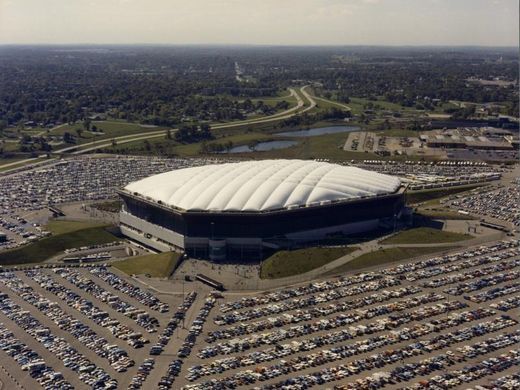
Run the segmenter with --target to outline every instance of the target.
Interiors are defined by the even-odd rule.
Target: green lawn
[[[344,103],[337,102],[322,98],[317,97],[319,98],[315,98],[317,106],[320,109],[325,110],[329,109],[334,108],[346,111],[347,110],[344,106],[349,106],[348,104]]]
[[[404,108],[401,105],[389,102],[382,100],[370,100],[365,98],[357,97],[351,97],[350,99],[351,103],[355,104],[364,105],[371,103],[374,105],[379,105],[382,109],[386,109],[397,110]]]
[[[53,235],[57,235],[61,234],[74,232],[80,230],[88,229],[91,228],[104,227],[107,225],[101,222],[85,221],[80,221],[58,220],[51,220],[45,227],[46,230],[50,231]]]
[[[363,98],[351,97],[348,104],[351,108],[353,113],[359,115],[365,110],[364,106],[369,103],[381,106],[382,109],[386,110],[390,110],[399,111],[403,109],[400,105],[390,103],[382,101],[373,101]]]
[[[381,242],[383,244],[417,244],[440,243],[448,243],[466,240],[473,238],[471,235],[440,230],[427,227],[420,227],[403,231]]]
[[[5,164],[9,164],[24,160],[28,158],[29,157],[23,156],[21,157],[0,157],[0,166]]]
[[[467,191],[481,186],[485,184],[474,184],[472,185],[460,186],[454,187],[450,187],[438,189],[425,190],[413,191],[408,191],[406,197],[408,204],[414,204],[432,200],[445,197],[454,194]]]
[[[288,148],[262,152],[239,153],[226,155],[226,157],[269,158],[295,158],[302,159],[325,158],[333,160],[368,159],[379,159],[374,153],[363,153],[346,151],[342,149],[349,133],[338,133],[304,138],[291,138],[298,141],[297,145]],[[108,148],[109,152],[160,154],[182,156],[186,157],[199,155],[202,144],[198,143],[182,145],[173,140],[167,140],[161,137],[154,139],[150,139],[150,151],[144,151],[144,141],[137,141]],[[236,129],[215,129],[214,132],[217,138],[207,143],[217,143],[224,144],[230,141],[236,146],[276,139],[283,140],[287,138],[272,135],[273,131],[279,132],[292,130],[290,129],[273,129],[265,124],[258,128],[254,125],[242,126],[239,133]],[[312,126],[318,127],[332,124],[330,123],[319,123]],[[267,128],[261,133],[262,127]],[[253,127],[257,131],[252,131]]]
[[[180,259],[180,254],[172,252],[163,253],[150,255],[146,255],[115,262],[112,265],[116,268],[130,275],[135,274],[147,274],[153,277],[169,277],[177,265]]]
[[[290,95],[286,93],[284,96],[268,97],[263,97],[250,99],[253,103],[257,103],[257,102],[261,101],[265,104],[271,106],[275,106],[280,102],[285,101],[290,104],[289,105],[289,109],[290,108],[295,106],[297,102],[295,97]]]
[[[326,275],[335,275],[370,267],[387,264],[406,259],[437,252],[441,252],[446,250],[453,249],[452,247],[398,247],[394,248],[388,248],[364,254],[326,273]]]
[[[248,133],[232,135],[228,136],[223,136],[209,142],[208,141],[208,145],[213,144],[225,144],[232,141],[233,146],[246,145],[274,139],[268,134],[264,134],[256,132],[248,132]],[[189,156],[195,156],[201,153],[202,143],[194,143],[196,144],[178,145],[172,148],[172,151],[175,155],[188,157]]]
[[[354,159],[354,160],[367,159],[379,159],[374,153],[365,153],[346,151],[342,150],[349,133],[337,133],[311,137],[306,137],[298,138],[298,144],[288,148],[262,152],[247,153],[247,157],[258,158],[270,158],[309,159],[322,158],[340,161]],[[240,156],[246,157],[244,153]]]
[[[235,153],[224,156],[229,157],[260,159],[274,158],[301,159],[310,159],[321,158],[336,161],[374,159],[390,159],[379,156],[373,153],[348,151],[342,150],[349,133],[337,133],[311,137],[291,137],[299,143],[289,148],[261,152]],[[160,155],[190,157],[200,155],[202,143],[187,144],[183,145],[173,140],[168,140],[163,137],[149,139],[150,150],[145,149],[143,140],[123,144],[112,147],[102,148],[102,150],[111,153]],[[305,127],[285,128],[273,128],[273,124],[259,124],[257,125],[242,125],[235,128],[215,129],[213,131],[217,138],[207,143],[217,143],[224,144],[230,140],[235,146],[271,140],[283,140],[288,138],[273,136],[271,133],[295,130]],[[398,160],[420,159],[420,156],[393,156],[391,159]],[[336,125],[339,123],[325,122],[318,122],[309,127],[319,127]]]
[[[68,132],[78,139],[78,144],[82,144],[98,140],[109,139],[121,136],[130,135],[137,133],[158,131],[167,128],[163,127],[145,127],[139,124],[121,121],[93,121],[92,124],[98,128],[98,132],[90,132],[84,131],[83,124],[81,123],[77,123],[73,125],[66,125],[51,131],[49,135],[56,135],[63,136],[64,132]],[[76,129],[82,129],[81,138],[77,138],[77,134]]]
[[[437,219],[442,219],[463,220],[474,220],[478,218],[469,215],[461,214],[453,210],[446,208],[427,209],[419,208],[415,214],[419,217],[424,216],[422,217]]]
[[[0,146],[4,153],[11,152],[19,152],[20,146],[19,140],[15,140],[11,139],[8,140],[0,138]],[[6,141],[4,142],[2,144],[2,141]],[[11,141],[16,141],[14,142]]]
[[[262,262],[261,267],[260,277],[264,279],[273,279],[286,277],[301,274],[322,266],[342,256],[352,252],[358,249],[357,247],[332,247],[326,248],[314,247],[312,248],[307,248],[290,251],[280,251],[276,253]]]
[[[40,157],[33,160],[24,162],[25,158],[23,159],[19,159],[22,160],[18,163],[10,166],[2,166],[2,165],[11,163],[16,161],[5,161],[2,159],[0,159],[0,172],[5,171],[12,170],[23,167],[27,165],[31,165],[34,164],[39,163],[47,159],[47,157]],[[33,157],[28,156],[27,159],[31,158]]]
[[[36,127],[29,128],[25,128],[20,132],[25,133],[30,135],[34,135],[36,133],[44,132],[50,129],[46,127],[34,126]]]
[[[22,247],[0,253],[0,265],[7,265],[33,263],[41,262],[50,258],[62,252],[66,249],[74,248],[84,246],[113,242],[119,239],[107,231],[105,227],[78,228],[78,230],[53,235],[42,239]],[[61,226],[57,231],[63,231]]]
[[[155,155],[155,150],[161,154],[172,155],[186,157],[191,157],[196,156],[202,153],[202,142],[190,144],[181,144],[172,139],[165,139],[163,136],[149,140],[150,147],[150,151],[146,151],[144,147],[144,140],[132,142],[109,148],[113,152],[145,152]],[[273,136],[257,132],[245,132],[241,134],[233,134],[229,135],[218,132],[215,132],[216,138],[206,144],[225,144],[232,141],[233,146],[245,145],[273,139]]]

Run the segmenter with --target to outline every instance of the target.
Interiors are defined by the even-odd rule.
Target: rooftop
[[[296,160],[263,160],[203,166],[176,170],[152,176],[129,184],[123,190],[170,207],[190,211],[266,211],[318,205],[366,197],[383,195],[396,192],[402,184],[398,178],[349,166],[344,166],[323,162]]]

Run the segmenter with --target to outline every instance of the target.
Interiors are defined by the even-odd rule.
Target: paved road
[[[317,371],[324,367],[336,366],[342,363],[362,358],[366,358],[375,353],[389,348],[394,349],[400,348],[410,344],[412,340],[403,340],[388,347],[383,346],[378,350],[363,352],[355,356],[334,362],[321,363],[314,367],[307,368],[271,379],[256,385],[272,384],[288,378]],[[198,348],[195,348],[191,355],[186,360],[183,371],[175,383],[179,388],[187,383],[184,377],[189,367],[197,365],[201,363],[208,364],[215,360],[233,355],[244,355],[254,350],[266,350],[273,346],[265,345],[261,347],[251,347],[251,350],[240,352],[233,352],[228,355],[220,355],[207,359],[201,359],[196,356]],[[473,337],[471,341],[466,341],[452,344],[430,354],[424,354],[407,358],[406,363],[420,361],[426,357],[435,355],[461,347],[465,344],[473,344],[501,333],[514,331],[517,326],[481,336]],[[441,294],[445,298],[444,302],[453,301],[463,301],[470,307],[451,311],[456,312],[479,309],[504,298],[498,298],[483,305],[466,300],[459,296],[451,296],[441,291],[446,287],[442,286],[438,288],[424,288],[412,296],[427,294],[434,291]],[[195,382],[201,382],[213,379],[217,379],[249,369],[253,370],[257,367],[268,367],[277,363],[281,359],[261,363],[257,363],[248,367],[232,368],[222,373],[203,377]],[[404,363],[400,361],[380,367],[375,367],[371,369],[349,377],[337,382],[338,384],[351,382],[365,377],[377,371],[388,371]],[[450,313],[440,313],[423,319],[418,319],[401,326],[397,329],[407,327],[412,329],[427,321],[446,319]],[[491,316],[481,320],[475,320],[448,327],[444,332],[450,332],[457,329],[470,327],[476,323],[491,321],[495,317]],[[281,342],[280,344],[296,341],[308,340],[315,336],[321,336],[332,331],[325,328],[307,336],[299,336]],[[458,363],[445,371],[450,371],[482,360],[496,354],[491,352],[486,355]],[[323,346],[311,351],[301,351],[282,358],[286,360],[296,357],[302,357],[328,347]],[[422,376],[418,376],[406,384],[411,384],[443,372],[446,370],[439,370]],[[371,335],[356,336],[353,340],[341,341],[334,346],[349,345],[356,341],[369,338]],[[393,299],[381,303],[377,302],[370,303],[364,308],[408,300],[410,296],[405,298]],[[204,333],[223,329],[209,320],[204,326]],[[400,286],[388,288],[387,290],[395,290],[399,288],[417,285],[418,281],[406,280],[401,282]],[[347,298],[342,298],[337,301],[349,300],[374,294],[372,291],[365,291]],[[356,323],[364,325],[383,319],[386,315],[380,317],[363,319]],[[448,273],[470,272],[482,267],[477,264],[467,269],[452,271]],[[494,374],[488,377],[497,377],[515,371],[515,366],[504,372]],[[430,333],[414,340],[430,339],[438,335],[434,333]],[[286,313],[294,313],[300,310],[298,307],[294,309],[278,313],[276,316],[282,316]],[[514,318],[518,316],[518,308],[507,313]],[[241,322],[240,325],[258,321],[260,317]],[[321,317],[329,319],[336,317],[338,313],[332,313]],[[400,383],[387,387],[391,389],[402,387],[406,383]],[[274,330],[259,330],[252,333],[259,335]],[[414,312],[415,308],[406,309],[401,313]],[[506,352],[511,346],[500,350],[497,354]],[[477,381],[471,384],[484,383],[488,378]],[[287,329],[295,324],[288,324],[280,328]],[[243,308],[236,311],[251,310],[251,308]],[[247,335],[240,335],[235,339],[241,339]],[[387,334],[389,329],[385,329],[381,334]],[[435,306],[435,302],[424,306]],[[456,261],[458,263],[465,260],[461,259]],[[224,293],[226,301],[228,293]],[[265,314],[264,319],[271,316]],[[257,292],[258,297],[263,293]],[[231,300],[238,300],[234,296]],[[406,262],[413,261],[409,258]],[[199,349],[203,345],[199,344]]]
[[[504,233],[488,230],[470,240],[450,243],[412,244],[381,244],[380,242],[391,235],[364,242],[356,245],[359,249],[336,259],[322,266],[301,274],[275,279],[259,279],[259,269],[253,270],[253,266],[243,266],[250,269],[246,276],[239,265],[221,265],[217,267],[210,263],[191,259],[183,262],[175,272],[174,279],[181,280],[186,275],[193,275],[200,272],[223,283],[228,289],[236,291],[224,293],[231,295],[246,295],[256,291],[268,291],[272,289],[297,285],[307,281],[330,277],[329,273],[362,255],[382,249],[397,247],[440,247],[445,248],[436,253],[429,253],[411,258],[403,259],[393,264],[405,263],[436,256],[451,251],[460,251],[462,247],[478,246],[485,243],[503,239]],[[372,271],[382,266],[378,265],[371,268],[366,268],[362,271]]]
[[[33,157],[35,158],[30,158],[9,163],[1,165],[0,164],[0,169],[17,166],[21,164],[25,164],[29,162],[41,159],[41,157]],[[67,124],[62,124],[49,129],[49,131],[52,131],[60,128],[66,125]],[[42,136],[45,131],[42,131],[38,133],[34,136]]]
[[[349,111],[353,110],[347,105],[337,102],[327,99],[319,97],[313,96],[314,99],[318,99],[317,100],[326,102],[340,107],[345,109]]]
[[[290,88],[291,94],[293,96],[297,99],[297,105],[289,109],[279,113],[261,118],[238,121],[222,124],[216,124],[211,127],[214,129],[218,129],[234,127],[252,124],[266,123],[289,118],[297,114],[300,109],[305,106],[305,102],[301,97],[294,89]],[[114,138],[118,145],[122,144],[146,139],[162,137],[166,134],[167,130],[161,130],[157,131],[141,133],[118,137]],[[87,145],[73,146],[55,151],[55,153],[63,154],[67,152],[74,151],[70,154],[82,154],[104,147],[108,147],[112,145],[112,140],[103,140],[91,143],[94,146],[78,150],[74,150]],[[310,102],[311,106],[301,111],[301,113],[305,112],[309,109],[314,108],[316,104],[304,90],[307,87],[303,87],[299,90]],[[170,129],[170,131],[176,131],[179,129]]]
[[[289,88],[290,95],[295,97],[297,101],[296,106],[279,113],[261,118],[213,125],[212,128],[215,129],[227,128],[252,124],[266,123],[289,118],[299,113],[306,112],[316,106],[316,103],[310,95],[304,90],[309,86],[305,86],[299,89],[302,95],[310,102],[310,106],[302,110],[306,103],[294,88]],[[108,140],[104,140],[94,141],[88,144],[70,146],[54,151],[53,154],[65,154],[71,151],[71,154],[81,154],[90,152],[100,148],[112,146],[112,139]],[[166,134],[167,130],[160,130],[156,131],[151,131],[123,136],[113,138],[118,144],[122,144],[146,139],[162,137]],[[22,165],[38,159],[39,158],[30,158],[6,164],[0,165],[0,169],[8,167]],[[178,129],[170,129],[170,131],[175,131]],[[57,128],[64,125],[60,125]],[[79,148],[83,149],[77,150]]]
[[[308,101],[309,101],[310,105],[300,112],[303,113],[304,113],[313,109],[317,106],[317,102],[313,99],[315,98],[309,94],[306,90],[309,86],[310,85],[303,86],[305,87],[300,88],[300,91]]]

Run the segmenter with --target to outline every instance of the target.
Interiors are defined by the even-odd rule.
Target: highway
[[[297,101],[297,105],[279,113],[265,117],[212,125],[212,129],[218,129],[229,128],[246,125],[266,123],[286,119],[298,114],[307,112],[315,108],[317,104],[313,97],[306,90],[310,85],[299,88],[300,95],[294,88],[289,88],[290,96],[294,96]],[[90,142],[86,144],[70,146],[53,151],[53,155],[73,154],[75,155],[88,153],[101,148],[112,146],[113,140],[118,145],[142,140],[162,137],[166,135],[167,130],[159,130],[157,131],[150,131],[128,135]],[[18,161],[11,163],[0,165],[0,169],[9,167],[18,168],[23,165],[32,162],[36,162],[37,158],[29,158],[27,159]],[[175,128],[169,130],[174,132],[179,129]],[[307,100],[307,102],[303,99],[301,95]]]
[[[213,125],[211,129],[219,129],[228,128],[252,124],[258,124],[271,122],[289,118],[297,114],[306,112],[312,109],[316,106],[316,102],[313,99],[305,90],[306,86],[302,87],[300,91],[309,102],[309,106],[300,111],[306,104],[299,94],[294,89],[290,88],[291,94],[293,96],[297,99],[297,105],[289,109],[279,113],[261,118],[233,122],[222,124]],[[124,136],[114,138],[118,145],[136,141],[161,137],[165,136],[167,129],[154,132],[147,132]],[[108,147],[112,146],[112,140],[104,140],[93,143],[93,146],[76,150],[79,147],[85,146],[86,145],[69,147],[55,151],[54,153],[62,154],[69,151],[74,150],[71,154],[84,154],[95,150],[99,148]],[[174,132],[179,129],[169,129]]]
[[[313,98],[318,100],[326,102],[330,104],[332,104],[347,110],[349,111],[353,110],[349,106],[344,104],[327,99],[314,96],[313,97]]]

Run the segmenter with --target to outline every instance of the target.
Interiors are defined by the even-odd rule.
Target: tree
[[[64,132],[63,137],[63,141],[66,143],[75,143],[75,140],[73,136],[70,132]]]
[[[30,136],[26,134],[24,134],[21,139],[21,141],[20,139],[21,144],[29,144],[33,141],[32,140],[31,136]]]
[[[40,145],[40,150],[48,152],[50,152],[52,149],[51,145],[49,144],[45,138],[41,137],[38,139],[39,147]]]
[[[174,137],[176,141],[184,143],[193,143],[205,140],[214,139],[210,131],[210,127],[207,123],[200,125],[200,130],[198,125],[190,125],[192,126],[184,125],[175,133]]]
[[[205,139],[209,139],[212,138],[210,130],[211,130],[210,125],[206,123],[204,123],[200,125],[201,138]]]
[[[168,129],[166,133],[166,139],[167,139],[171,140],[172,138],[172,136],[171,129]]]
[[[85,120],[83,122],[83,126],[86,131],[89,131],[91,126],[91,122],[90,118],[85,118]]]
[[[78,138],[81,138],[82,132],[83,134],[83,129],[79,128],[76,128],[75,130],[78,136]]]

